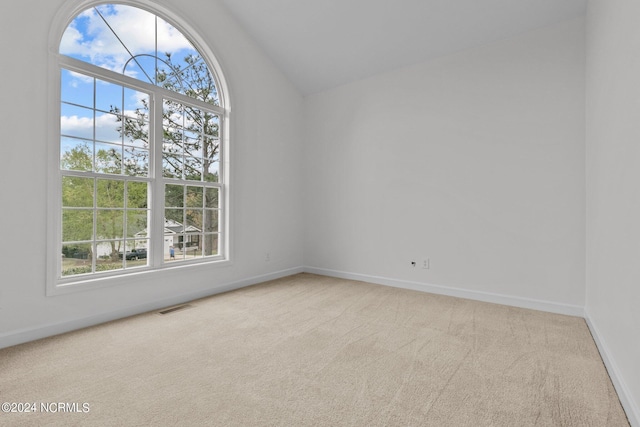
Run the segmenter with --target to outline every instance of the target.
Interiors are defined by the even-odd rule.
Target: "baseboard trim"
[[[68,332],[127,317],[187,302],[225,292],[303,272],[303,267],[296,267],[256,276],[218,285],[209,289],[183,294],[168,298],[160,299],[110,312],[65,321],[53,324],[38,326],[0,334],[0,348],[4,348]]]
[[[602,359],[606,367],[615,389],[629,421],[632,427],[640,427],[640,408],[636,400],[634,400],[617,366],[605,341],[592,320],[587,309],[585,309],[585,320],[591,332],[593,338],[600,353]]]
[[[559,303],[548,301],[517,297],[499,294],[424,283],[389,278],[334,270],[309,266],[305,266],[304,271],[310,273],[346,279],[355,280],[400,288],[415,290],[431,293],[511,306],[579,317],[584,317],[584,308],[580,306]]]

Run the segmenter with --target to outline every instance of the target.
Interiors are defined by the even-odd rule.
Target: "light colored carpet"
[[[499,426],[629,426],[586,324],[583,319],[307,274],[301,274],[192,302],[193,307],[166,315],[153,312],[55,337],[0,350],[0,402],[70,402],[90,404],[88,413],[0,413],[0,425],[157,426]]]

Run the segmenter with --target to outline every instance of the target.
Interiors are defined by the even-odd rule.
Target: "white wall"
[[[256,277],[262,278],[299,268],[303,261],[301,180],[291,178],[301,176],[302,97],[239,27],[223,7],[213,0],[158,1],[191,25],[209,44],[221,64],[231,90],[232,104],[232,180],[234,246],[232,266],[222,268],[202,268],[189,272],[175,270],[145,278],[132,278],[129,285],[49,297],[45,296],[46,172],[47,116],[55,111],[47,105],[47,95],[48,81],[48,36],[56,12],[67,2],[60,0],[15,2],[10,13],[3,13],[0,18],[2,118],[5,123],[1,154],[3,179],[0,197],[2,205],[3,247],[0,251],[0,347],[44,335],[135,312],[196,295],[204,295],[222,287],[249,283]],[[270,252],[270,262],[265,261],[265,252]]]
[[[640,3],[636,0],[590,0],[588,8],[587,31],[587,283],[586,312],[608,366],[633,425],[640,426],[640,174]]]
[[[583,313],[585,268],[584,97],[584,19],[579,19],[357,82],[305,98],[305,207],[306,211],[305,264],[317,272],[374,279],[392,278],[391,283],[440,285],[443,292],[453,288],[469,291],[469,296],[496,294],[518,300],[538,300],[560,306],[560,311]],[[431,269],[411,268],[410,261],[429,257]]]

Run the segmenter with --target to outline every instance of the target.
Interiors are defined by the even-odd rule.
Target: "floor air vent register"
[[[163,309],[157,312],[159,313],[157,314],[164,315],[172,313],[186,309],[192,307],[190,304],[181,304],[183,305],[179,305]]]

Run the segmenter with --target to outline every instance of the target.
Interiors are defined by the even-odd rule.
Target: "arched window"
[[[156,13],[126,4],[95,4],[78,13],[63,32],[56,55],[56,68],[60,74],[59,109],[59,139],[51,152],[56,174],[53,207],[55,222],[50,244],[58,255],[50,268],[55,279],[48,288],[53,291],[69,285],[83,284],[101,278],[194,263],[217,262],[227,259],[227,206],[226,117],[225,98],[220,83],[220,74],[184,32]]]

